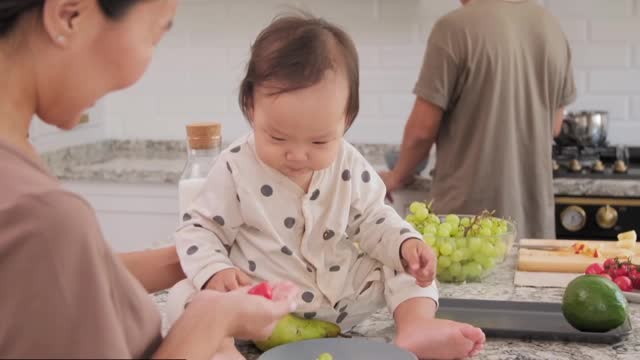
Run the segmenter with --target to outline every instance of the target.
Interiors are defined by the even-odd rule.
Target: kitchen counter
[[[633,328],[632,334],[622,342],[612,345],[608,345],[543,341],[489,338],[484,351],[477,359],[512,359],[525,360],[529,359],[584,360],[593,359],[597,360],[612,359],[629,360],[640,359],[640,304],[630,304],[630,315]],[[514,251],[511,256],[502,264],[497,267],[493,274],[480,283],[474,283],[462,285],[441,284],[441,298],[455,298],[522,301],[537,302],[561,302],[563,289],[553,288],[516,287],[513,283],[516,256]],[[394,335],[393,321],[387,310],[381,310],[363,323],[356,327],[353,332],[354,336],[364,337],[377,341],[391,342]],[[240,344],[240,351],[250,360],[257,359],[259,352],[253,346],[246,344]],[[167,294],[163,292],[153,296],[162,312]]]
[[[186,151],[184,143],[179,141],[119,141],[110,140],[97,143],[66,148],[44,154],[44,158],[54,175],[64,181],[90,181],[132,184],[177,184],[185,163]],[[555,195],[578,196],[640,197],[640,181],[628,180],[554,179]],[[384,153],[398,147],[390,145],[355,144],[356,148],[367,158],[374,168],[379,170],[386,169]],[[431,180],[426,176],[420,176],[406,189],[430,192]]]

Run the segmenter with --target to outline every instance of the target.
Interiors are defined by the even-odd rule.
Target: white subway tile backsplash
[[[640,93],[640,70],[595,70],[590,73],[589,82],[589,90],[595,93],[611,93],[615,94],[632,93]]]
[[[565,18],[558,18],[559,22],[566,36],[569,41],[586,41],[588,36],[588,24],[587,20],[583,19]]]
[[[415,102],[416,96],[410,93],[405,94],[385,94],[381,97],[382,109],[381,114],[385,117],[398,119],[406,122]]]
[[[627,119],[629,116],[630,101],[629,96],[624,95],[614,96],[585,95],[586,96],[579,96],[575,103],[570,106],[569,109],[574,110],[601,110],[608,111],[611,117],[617,119]]]
[[[626,17],[631,15],[633,11],[633,0],[547,0],[546,3],[551,12],[563,17],[584,18]]]
[[[640,96],[634,96],[631,98],[630,113],[630,118],[636,122],[640,122]],[[638,135],[640,136],[640,132]]]
[[[596,17],[591,21],[590,28],[590,40],[597,41],[630,43],[628,42],[640,43],[640,19],[636,17],[625,19],[610,20],[605,17]]]
[[[630,66],[632,61],[632,48],[627,45],[613,45],[586,43],[574,43],[572,47],[573,62],[575,67],[583,69],[586,68],[626,68]]]

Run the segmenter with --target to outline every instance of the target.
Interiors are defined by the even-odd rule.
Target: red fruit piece
[[[267,299],[272,300],[273,296],[272,292],[272,288],[267,282],[263,282],[255,286],[248,291],[249,294],[262,296],[266,298]]]
[[[623,266],[619,268],[615,271],[615,278],[625,276],[625,277],[629,275],[628,270],[626,266]]]
[[[601,264],[597,263],[593,263],[586,268],[585,274],[601,274],[605,272],[604,268]]]
[[[632,281],[633,283],[633,288],[637,290],[640,290],[640,277],[636,277],[636,279]]]
[[[626,276],[620,276],[616,278],[615,277],[614,281],[622,291],[624,291],[628,292],[633,290],[633,286],[631,280]]]
[[[612,258],[605,260],[604,264],[603,264],[605,269],[608,269],[615,265],[616,265],[616,260]]]

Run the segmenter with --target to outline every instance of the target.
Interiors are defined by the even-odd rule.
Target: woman
[[[276,321],[294,308],[295,289],[285,283],[276,285],[276,301],[271,301],[241,292],[227,294],[205,291],[195,296],[165,339],[160,338],[160,316],[144,288],[151,291],[168,287],[183,276],[173,248],[124,255],[120,258],[113,254],[102,237],[93,211],[84,200],[62,189],[59,183],[46,171],[40,158],[28,140],[28,130],[34,115],[61,129],[72,129],[77,125],[81,114],[106,93],[132,85],[139,79],[149,64],[155,46],[169,28],[176,8],[176,0],[0,0],[0,163],[5,168],[0,178],[0,287],[4,291],[0,309],[0,357],[13,358],[138,358],[145,357],[210,359],[219,350],[224,337],[261,338],[268,336]]]

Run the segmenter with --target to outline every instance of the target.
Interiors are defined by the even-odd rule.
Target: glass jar
[[[184,220],[184,215],[194,199],[198,195],[215,160],[221,151],[221,124],[213,122],[211,123],[197,123],[186,125],[187,137],[187,149],[188,155],[186,163],[180,179],[178,188],[179,196],[180,219]]]

